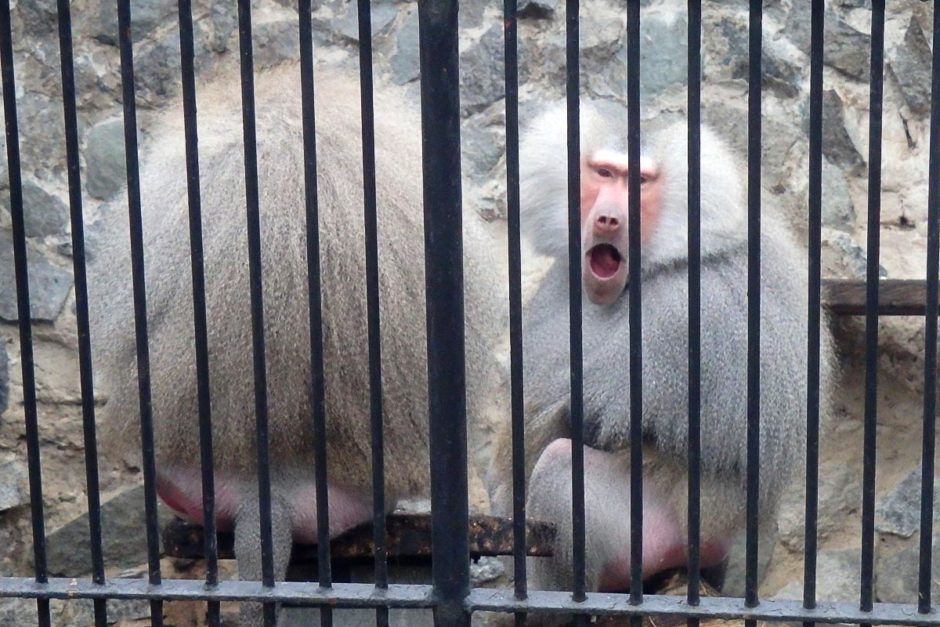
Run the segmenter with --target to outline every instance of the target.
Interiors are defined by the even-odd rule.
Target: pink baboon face
[[[583,287],[591,302],[601,305],[611,304],[617,301],[625,289],[628,278],[628,198],[629,174],[626,154],[607,151],[600,151],[583,160],[581,168],[581,214],[583,262],[582,267]],[[646,242],[658,218],[661,208],[663,182],[659,165],[652,159],[644,156],[641,160],[641,240]]]

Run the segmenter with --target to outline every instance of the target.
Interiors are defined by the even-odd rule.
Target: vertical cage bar
[[[504,0],[504,28],[505,48],[504,53],[506,104],[506,147],[509,295],[511,407],[513,480],[513,545],[515,594],[518,599],[525,599],[527,595],[526,548],[525,434],[524,415],[521,250],[518,92],[517,23],[517,0]]]
[[[362,135],[363,184],[365,240],[370,411],[371,415],[373,506],[374,579],[377,588],[386,589],[388,585],[386,534],[386,511],[384,477],[384,444],[381,345],[379,278],[378,263],[378,235],[376,201],[374,116],[372,64],[371,17],[370,0],[358,0],[359,52]],[[380,627],[388,624],[388,607],[376,609],[376,623]]]
[[[575,601],[585,601],[585,517],[584,484],[582,306],[580,209],[580,134],[579,99],[579,0],[566,0],[566,71],[568,190],[568,221],[570,353],[570,420],[572,444],[572,475],[573,595]]]
[[[208,331],[206,307],[203,238],[201,212],[200,179],[194,58],[193,22],[191,0],[178,0],[178,12],[181,58],[181,78],[184,119],[192,286],[194,337],[196,365],[204,539],[206,560],[206,585],[212,587],[218,584],[218,554],[215,513],[215,490],[208,347]],[[211,626],[220,625],[220,604],[211,600],[208,604],[208,621]]]
[[[104,562],[102,544],[101,513],[91,349],[89,326],[89,314],[79,153],[70,6],[68,0],[59,0],[57,4],[58,28],[69,195],[73,268],[83,429],[92,575],[93,582],[101,584],[105,583]],[[107,624],[106,600],[94,600],[94,610],[96,625]]]
[[[872,7],[870,111],[869,130],[868,219],[865,336],[865,398],[863,458],[860,609],[870,612],[874,601],[874,523],[876,464],[877,388],[879,271],[880,265],[880,232],[881,157],[885,0],[873,0]]]
[[[118,0],[118,20],[124,127],[124,135],[134,306],[140,422],[145,501],[145,518],[148,560],[148,580],[153,586],[161,583],[159,537],[155,480],[155,463],[147,311],[139,171],[137,130],[130,0]],[[151,600],[151,619],[155,626],[162,626],[162,600]]]
[[[762,0],[751,0],[749,20],[748,156],[748,219],[747,356],[747,485],[745,598],[748,608],[758,604],[758,551],[760,440],[760,279],[761,187],[761,96]],[[756,625],[755,621],[745,621],[745,625]]]
[[[311,381],[310,400],[313,416],[314,452],[314,467],[316,490],[318,562],[318,580],[321,588],[332,588],[332,579],[330,550],[326,431],[325,386],[323,352],[322,293],[321,282],[317,164],[313,38],[311,11],[311,0],[298,0],[299,19],[301,83],[304,148],[304,165],[308,290],[308,304],[310,335]],[[332,609],[326,605],[320,608],[320,625],[326,627],[332,624]]]
[[[240,62],[248,238],[249,274],[250,289],[256,430],[258,495],[260,518],[262,585],[273,588],[275,581],[273,558],[273,544],[269,436],[265,351],[259,196],[254,94],[251,14],[250,0],[238,0],[238,11]],[[276,606],[274,602],[265,602],[263,611],[265,624],[271,627],[276,623]]]
[[[418,4],[420,49],[425,245],[427,311],[427,330],[432,520],[433,585],[437,603],[434,609],[435,625],[468,626],[470,617],[463,605],[469,590],[468,494],[463,281],[463,265],[458,44],[458,3],[454,0],[427,0]]]
[[[629,334],[630,440],[630,502],[631,570],[630,601],[634,604],[641,604],[643,596],[643,484],[642,363],[641,237],[640,193],[641,189],[640,148],[640,0],[629,0],[627,6],[627,59],[628,147],[628,209],[629,275],[628,298]],[[643,617],[633,616],[630,623],[639,627]]]
[[[689,577],[687,599],[690,606],[698,605],[700,600],[700,502],[701,440],[700,436],[701,398],[701,42],[702,15],[701,0],[689,0],[688,39],[688,179],[689,331],[689,393],[688,488],[688,567]],[[700,621],[695,617],[686,623],[691,627],[697,627]]]
[[[10,6],[9,0],[1,0],[0,5],[0,72],[2,76],[2,85],[10,194],[10,210],[12,221],[14,266],[17,300],[17,309],[25,422],[33,545],[34,575],[37,583],[48,582],[45,525],[43,501],[41,456],[39,443],[37,402],[33,348],[30,321],[30,300],[23,205],[18,123],[15,92],[15,83]],[[37,599],[37,620],[41,627],[51,626],[49,603],[48,599]]]
[[[806,399],[807,423],[805,497],[804,564],[804,608],[811,609],[815,607],[818,503],[818,483],[820,399],[820,331],[821,319],[820,296],[821,262],[822,136],[822,109],[824,22],[825,0],[813,0],[811,8],[811,35],[809,161],[808,211],[809,215],[808,242],[807,379],[807,394]],[[811,627],[814,622],[805,622],[803,627]]]
[[[922,478],[918,591],[918,612],[928,613],[931,608],[933,516],[934,500],[934,467],[936,420],[937,347],[938,318],[938,256],[940,252],[940,225],[938,213],[938,174],[937,169],[940,165],[940,92],[940,47],[940,11],[934,6],[933,25],[933,69],[930,126],[928,209],[928,227],[926,273],[927,291],[925,329],[924,404],[922,456]]]

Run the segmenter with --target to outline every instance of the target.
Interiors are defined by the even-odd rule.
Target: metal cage
[[[573,471],[575,588],[568,592],[529,591],[525,582],[525,476],[516,458],[513,484],[515,589],[472,588],[469,575],[462,272],[428,273],[428,338],[434,580],[427,586],[388,583],[384,529],[380,395],[374,395],[375,584],[332,583],[326,523],[320,525],[319,582],[274,582],[270,501],[250,1],[238,0],[264,580],[220,581],[211,500],[206,501],[206,581],[165,580],[160,573],[137,148],[130,0],[117,0],[130,213],[149,566],[147,579],[106,578],[103,555],[69,0],[57,0],[93,573],[88,581],[48,576],[10,2],[0,1],[0,59],[15,252],[35,571],[33,578],[0,577],[0,597],[36,598],[39,625],[50,625],[50,599],[93,599],[97,625],[106,625],[108,600],[149,599],[154,625],[162,624],[162,603],[176,600],[208,601],[210,623],[218,624],[220,600],[265,602],[270,622],[276,601],[324,608],[320,620],[330,623],[329,607],[375,608],[378,624],[387,623],[389,608],[433,608],[436,625],[468,625],[474,611],[516,613],[519,621],[530,611],[621,616],[676,614],[697,625],[702,618],[860,624],[940,625],[940,616],[930,596],[936,397],[940,158],[940,47],[933,47],[919,597],[915,605],[875,603],[873,594],[876,379],[879,304],[879,226],[885,0],[872,1],[862,565],[858,604],[816,601],[816,526],[818,521],[821,170],[824,0],[812,0],[809,196],[808,416],[804,601],[766,600],[757,598],[761,89],[750,89],[748,107],[748,235],[749,231],[747,553],[745,598],[706,598],[699,594],[700,160],[701,0],[689,0],[690,429],[689,443],[690,582],[687,597],[644,595],[641,587],[642,482],[633,482],[631,521],[633,583],[628,595],[586,592],[585,581],[580,264],[571,263],[571,419],[575,454]],[[421,98],[427,264],[461,269],[461,214],[457,2],[455,0],[420,0]],[[519,251],[518,65],[515,0],[504,0],[506,129],[514,454],[522,455],[521,276]],[[183,90],[186,125],[197,360],[200,379],[208,374],[197,155],[192,0],[178,0]],[[381,381],[378,361],[377,279],[372,112],[370,0],[358,0],[366,194],[370,362],[372,382]],[[579,0],[566,0],[570,259],[578,259]],[[640,0],[627,0],[629,162],[639,164]],[[313,154],[313,61],[310,0],[298,0],[306,150]],[[630,211],[630,326],[640,324],[639,211]],[[750,0],[749,85],[761,85],[762,2]],[[207,388],[200,395],[204,486],[213,486]],[[631,434],[640,434],[640,368],[632,368]],[[310,275],[311,329],[320,329],[317,268]],[[315,161],[307,159],[308,211],[315,217]],[[633,473],[642,469],[641,437],[631,437]],[[640,334],[630,334],[632,363],[640,363]],[[317,260],[317,228],[308,228],[310,258]],[[318,508],[327,517],[326,493],[317,491]],[[631,184],[631,207],[639,203],[639,184]],[[934,41],[940,32],[940,11],[934,11]],[[313,419],[323,435],[323,407]],[[318,464],[316,476],[325,480],[326,464]],[[639,168],[630,167],[632,182],[639,183]]]

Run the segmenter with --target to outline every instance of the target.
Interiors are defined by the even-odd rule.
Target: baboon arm
[[[529,409],[531,413],[526,417],[525,446],[525,474],[527,485],[534,466],[542,451],[555,439],[569,437],[568,407],[567,400],[540,411]],[[506,421],[500,425],[494,440],[493,454],[487,477],[491,495],[491,504],[495,515],[508,516],[512,515],[512,471],[513,467],[512,444],[512,426],[510,421]]]

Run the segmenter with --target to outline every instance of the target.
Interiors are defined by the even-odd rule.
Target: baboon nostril
[[[597,225],[602,228],[606,229],[611,230],[615,229],[619,227],[619,221],[616,217],[610,216],[599,216],[597,219]]]

